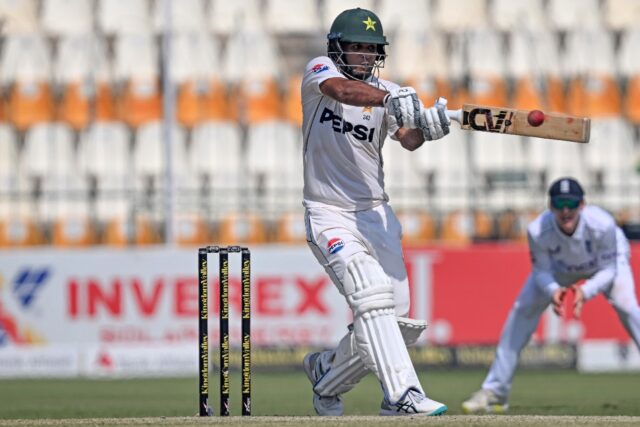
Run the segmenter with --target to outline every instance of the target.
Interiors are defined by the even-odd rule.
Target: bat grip
[[[462,111],[463,110],[460,109],[456,110],[446,110],[446,114],[449,119],[457,122],[461,124],[462,124],[463,119],[462,118]]]

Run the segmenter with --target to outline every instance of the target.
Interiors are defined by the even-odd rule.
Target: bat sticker
[[[494,116],[490,109],[482,108],[475,108],[471,110],[463,112],[463,125],[467,125],[475,130],[499,133],[507,133],[508,128],[512,125],[512,121],[514,113],[513,111],[500,110],[498,114]],[[478,121],[478,116],[484,117],[484,121]]]

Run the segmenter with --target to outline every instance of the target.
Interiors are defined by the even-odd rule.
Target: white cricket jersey
[[[533,266],[533,277],[537,285],[550,296],[561,286],[566,287],[586,278],[583,290],[585,298],[589,299],[607,288],[614,280],[616,273],[616,256],[618,252],[628,257],[628,243],[622,232],[616,225],[612,216],[604,210],[594,205],[586,205],[581,212],[578,225],[572,236],[568,236],[561,231],[552,212],[548,209],[535,219],[528,227],[528,237],[530,253]]]
[[[307,64],[302,82],[301,91],[303,111],[304,163],[304,206],[309,208],[330,206],[345,210],[354,211],[372,208],[388,200],[384,187],[381,151],[386,134],[393,135],[399,129],[394,117],[389,117],[383,107],[363,107],[345,105],[321,93],[319,84],[330,78],[347,78],[338,71],[331,58],[322,56],[313,59]],[[367,82],[386,91],[399,86],[394,83],[372,77]]]

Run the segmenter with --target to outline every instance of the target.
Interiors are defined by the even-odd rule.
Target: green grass
[[[87,380],[56,380],[50,379],[0,380],[0,419],[31,419],[157,417],[194,416],[197,410],[197,378],[183,379]],[[557,415],[640,416],[640,373],[608,374],[582,374],[564,371],[521,371],[516,374],[510,403],[512,415]],[[302,371],[281,373],[253,373],[253,416],[315,416],[311,403],[311,389]],[[451,415],[460,414],[460,403],[478,388],[484,376],[484,371],[461,370],[421,372],[422,382],[430,396],[448,404]],[[345,397],[346,415],[377,415],[381,396],[379,385],[373,376],[369,376],[357,387]],[[231,395],[232,414],[238,415],[240,402],[238,373],[233,372]],[[212,374],[211,402],[218,411],[217,376]]]

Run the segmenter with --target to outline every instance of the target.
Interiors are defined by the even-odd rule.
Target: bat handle
[[[449,119],[457,122],[461,124],[462,124],[463,119],[462,118],[462,109],[457,109],[459,110],[446,110],[446,114]]]

